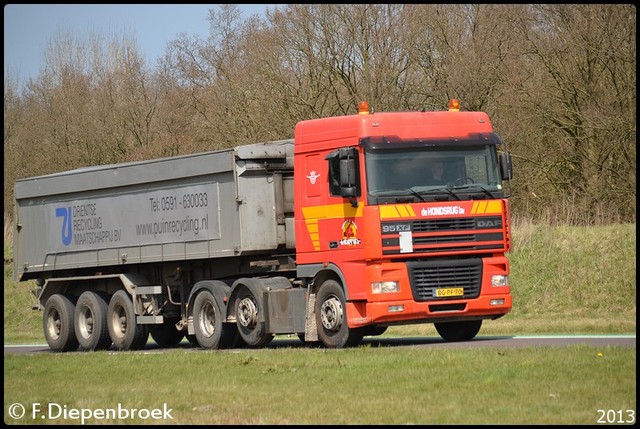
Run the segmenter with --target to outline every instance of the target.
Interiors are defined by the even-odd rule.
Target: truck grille
[[[479,297],[480,292],[482,273],[482,258],[466,258],[468,259],[451,260],[415,261],[406,263],[408,270],[414,300],[419,302],[424,301],[432,301],[449,300],[453,297],[436,297],[435,289],[446,288],[463,288],[464,293],[462,297],[455,297],[457,299],[462,298],[467,299]]]
[[[435,253],[469,251],[506,251],[506,244],[504,234],[502,216],[484,216],[482,217],[454,218],[427,220],[403,221],[388,221],[382,222],[382,247],[384,255],[395,255],[403,253],[400,246],[400,232],[411,231],[411,235],[413,247],[413,253]]]

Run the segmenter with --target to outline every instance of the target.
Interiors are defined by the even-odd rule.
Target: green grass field
[[[598,349],[585,346],[571,346],[566,348],[482,349],[375,348],[367,347],[338,350],[289,348],[234,351],[170,350],[163,353],[105,352],[63,354],[5,355],[5,422],[13,422],[7,411],[13,402],[23,404],[28,412],[18,423],[81,423],[71,418],[50,420],[46,413],[48,403],[75,409],[133,408],[142,409],[172,409],[171,419],[108,419],[120,423],[234,424],[559,424],[596,424],[599,410],[636,410],[635,349],[614,347]],[[34,402],[44,411],[33,415]],[[88,419],[88,423],[105,423],[104,419]]]
[[[576,346],[559,347],[431,349],[427,347],[373,347],[366,345],[354,349],[334,350],[302,347],[216,351],[193,349],[173,349],[162,352],[100,352],[23,355],[4,355],[5,424],[82,424],[82,413],[89,415],[83,423],[214,424],[632,424],[636,418],[636,348]],[[485,322],[479,335],[570,334],[636,334],[636,224],[586,228],[539,226],[521,223],[514,228],[514,250],[509,254],[514,310],[502,319]],[[11,279],[11,268],[5,265],[4,318],[4,344],[29,343],[44,344],[41,314],[30,309],[35,300],[30,283],[18,284]],[[431,324],[389,328],[385,336],[438,336]],[[112,414],[120,408],[129,411],[127,416]],[[160,412],[170,410],[170,418]],[[14,418],[21,409],[25,415]],[[9,251],[5,242],[5,260]]]

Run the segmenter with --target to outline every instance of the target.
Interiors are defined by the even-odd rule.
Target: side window
[[[329,167],[329,188],[331,196],[341,196],[339,170],[339,156],[334,156],[328,159]]]

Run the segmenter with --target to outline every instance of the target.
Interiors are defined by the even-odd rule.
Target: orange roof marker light
[[[460,104],[459,99],[451,99],[449,102],[449,111],[454,111],[458,112],[460,109]]]
[[[369,105],[367,101],[360,101],[358,105],[358,114],[363,115],[368,115],[369,113]]]

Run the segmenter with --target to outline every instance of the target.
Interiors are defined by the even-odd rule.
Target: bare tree
[[[635,222],[636,174],[636,59],[635,7],[631,5],[357,4],[287,4],[276,7],[264,16],[243,20],[236,4],[214,6],[209,12],[210,33],[205,39],[183,34],[170,44],[157,70],[150,70],[139,55],[133,37],[115,36],[108,40],[93,36],[84,40],[62,31],[46,51],[46,63],[38,78],[28,81],[25,92],[18,93],[15,83],[5,77],[5,202],[12,194],[12,182],[16,178],[90,165],[196,152],[291,137],[296,123],[304,119],[355,113],[358,101],[367,100],[375,111],[445,109],[449,98],[460,98],[464,110],[484,110],[491,115],[496,131],[510,144],[515,161],[514,212],[537,217],[550,213],[558,220],[588,224],[601,219]]]
[[[635,8],[630,5],[539,5],[531,7],[528,15],[522,22],[522,38],[527,47],[526,61],[531,62],[535,74],[518,90],[520,100],[532,122],[539,125],[539,133],[530,136],[529,144],[520,146],[526,160],[525,171],[534,172],[531,177],[539,176],[539,180],[532,181],[538,189],[537,196],[561,205],[563,197],[568,197],[575,205],[576,197],[581,211],[587,218],[610,207],[616,207],[617,213],[609,213],[614,219],[635,217],[636,152],[635,137],[636,110],[635,45]]]

